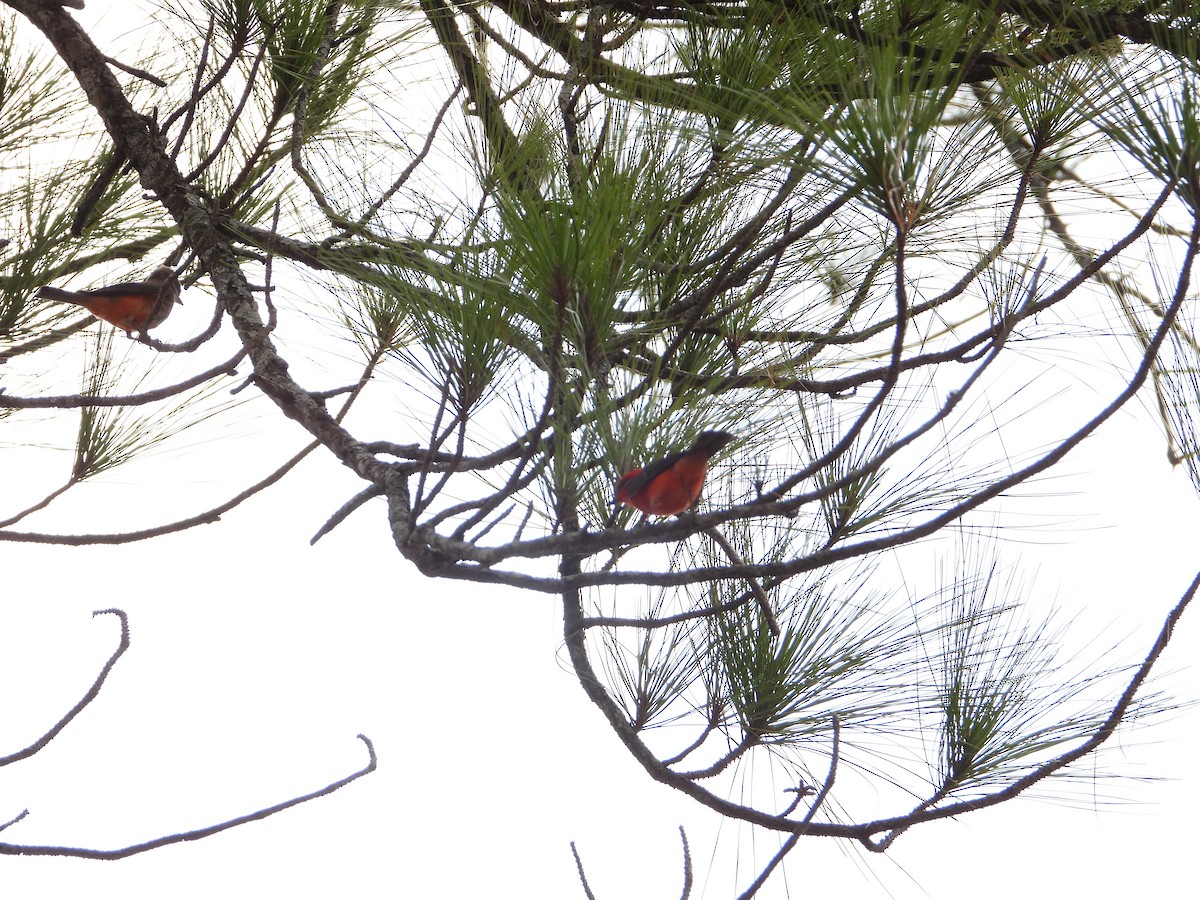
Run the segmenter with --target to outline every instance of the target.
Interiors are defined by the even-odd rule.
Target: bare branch
[[[94,612],[94,616],[109,614],[115,615],[120,621],[121,635],[116,649],[102,668],[89,688],[75,705],[39,739],[24,749],[0,758],[0,767],[31,757],[48,745],[54,738],[90,704],[97,698],[104,683],[118,660],[129,648],[130,644],[128,618],[124,611],[117,609],[107,609]]]
[[[265,808],[203,828],[164,836],[140,843],[110,850],[100,850],[78,847],[35,845],[25,845],[0,842],[0,855],[19,856],[48,856],[108,860],[121,859],[172,844],[202,839],[253,821],[260,821],[285,810],[329,794],[374,771],[377,765],[377,759],[373,745],[365,735],[359,734],[359,738],[367,748],[368,762],[362,769],[310,793],[304,794]]]

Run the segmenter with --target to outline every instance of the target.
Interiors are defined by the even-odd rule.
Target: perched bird
[[[37,297],[54,301],[70,303],[86,308],[94,315],[122,329],[131,337],[134,331],[144,334],[164,321],[179,297],[180,287],[173,269],[164,265],[156,268],[144,281],[124,283],[83,291],[70,291],[48,286],[38,289]]]
[[[671,455],[631,471],[621,477],[616,484],[614,505],[624,504],[637,509],[648,515],[665,516],[682,513],[693,505],[699,497],[704,482],[709,458],[733,440],[734,435],[724,431],[702,431],[688,450]]]

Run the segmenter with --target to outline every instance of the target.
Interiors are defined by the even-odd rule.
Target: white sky
[[[576,840],[598,898],[677,898],[682,878],[677,826],[687,828],[697,880],[694,897],[731,898],[747,885],[778,839],[717,817],[651,780],[629,759],[565,667],[558,607],[552,598],[424,579],[393,550],[376,500],[311,549],[307,539],[359,485],[327,459],[312,459],[278,486],[215,525],[133,546],[77,549],[0,543],[0,679],[0,756],[31,743],[77,699],[117,643],[117,620],[90,612],[120,605],[130,616],[133,643],[95,703],[38,756],[0,770],[0,822],[28,807],[30,816],[1,835],[6,841],[111,848],[206,825],[321,787],[366,763],[358,731],[373,738],[380,770],[326,798],[215,837],[112,863],[0,857],[0,881],[12,897],[172,898],[249,897],[582,897],[567,842]],[[960,820],[915,828],[882,858],[830,840],[805,840],[759,896],[926,897],[1176,896],[1194,877],[1190,844],[1199,797],[1195,764],[1200,712],[1188,710],[1149,729],[1120,732],[1100,761],[1104,770],[1132,777],[1097,780],[1093,788],[1063,788],[1052,799],[1023,799]],[[1076,523],[1019,544],[1022,567],[1075,618],[1076,634],[1103,634],[1096,651],[1125,639],[1126,658],[1138,657],[1199,567],[1200,506],[1182,471],[1171,471],[1152,421],[1132,406],[1069,459],[1049,509],[1058,521]],[[111,509],[114,522],[156,525],[175,504],[196,512],[233,492],[217,466],[193,466],[188,455],[175,453],[114,473],[27,527],[70,529],[72,507]],[[1160,686],[1189,701],[1200,693],[1196,612],[1190,613],[1162,662]],[[248,459],[264,473],[304,442],[297,427],[283,422],[270,443],[229,437],[230,471]],[[0,500],[61,477],[62,457],[35,464],[6,445]],[[202,300],[171,320],[183,333],[208,316]]]
[[[90,617],[91,610],[119,604],[130,614],[133,643],[97,701],[41,754],[0,771],[1,818],[29,807],[31,815],[3,835],[10,841],[114,847],[205,825],[321,786],[366,762],[358,731],[375,740],[379,771],[323,799],[219,836],[111,863],[55,859],[0,858],[0,871],[12,896],[170,897],[253,896],[580,896],[567,843],[576,840],[600,897],[673,897],[679,888],[678,824],[688,829],[701,897],[735,897],[731,857],[757,840],[761,859],[773,839],[717,818],[649,779],[633,764],[563,666],[558,614],[553,600],[497,589],[458,586],[424,580],[387,545],[380,508],[369,506],[310,550],[306,539],[354,485],[328,463],[318,463],[218,525],[134,547],[72,549],[0,543],[0,559],[10,587],[3,592],[0,673],[11,687],[0,701],[3,753],[25,746],[79,695],[116,643],[116,620]],[[1161,782],[1097,780],[1093,807],[1082,789],[1059,788],[1077,801],[1022,799],[960,821],[916,828],[887,857],[865,856],[832,841],[803,842],[763,897],[835,892],[847,897],[955,897],[967,883],[975,897],[1177,895],[1177,879],[1192,877],[1187,846],[1198,793],[1193,760],[1199,730],[1194,709],[1151,729],[1120,733],[1103,760],[1105,770]],[[1080,596],[1094,613],[1079,625],[1142,648],[1193,573],[1197,508],[1180,473],[1170,473],[1149,429],[1126,424],[1087,464],[1096,470],[1069,480],[1083,494],[1067,500],[1097,515],[1068,545],[1027,545],[1022,558],[1069,609]],[[1164,683],[1185,699],[1197,696],[1195,618],[1185,618],[1163,663]],[[122,502],[123,484],[92,488],[95,502]],[[736,886],[748,883],[749,856]]]

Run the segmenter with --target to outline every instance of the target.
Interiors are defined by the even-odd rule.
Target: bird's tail
[[[84,305],[80,296],[76,293],[49,286],[42,286],[37,292],[36,296],[40,298],[54,301],[71,303],[77,305]]]

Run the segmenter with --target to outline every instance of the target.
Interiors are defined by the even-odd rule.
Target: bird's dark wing
[[[145,282],[129,282],[97,288],[79,292],[92,296],[127,296],[132,295],[155,296],[159,294],[162,284],[149,284]]]
[[[650,463],[643,467],[640,472],[622,483],[627,496],[633,497],[642,491],[660,475],[674,467],[677,462],[687,455],[689,451],[683,451],[668,456]]]

